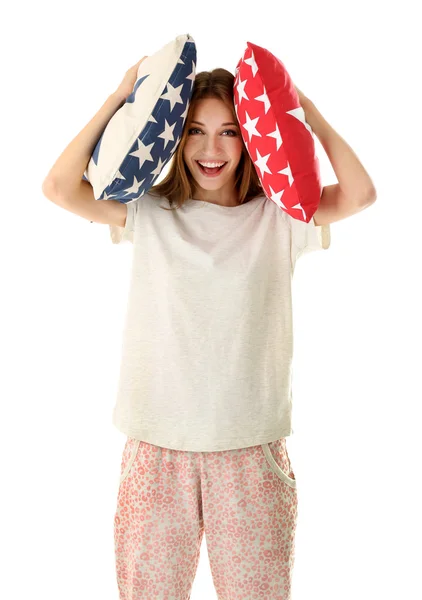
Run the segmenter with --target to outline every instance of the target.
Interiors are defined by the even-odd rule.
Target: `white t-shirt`
[[[167,199],[146,195],[126,205],[128,211],[125,227],[109,226],[112,243],[116,244],[126,240],[133,243],[133,262],[126,321],[123,335],[122,354],[117,399],[113,413],[113,424],[126,435],[158,446],[185,451],[222,451],[266,443],[292,434],[292,366],[293,344],[291,281],[296,260],[302,253],[330,247],[330,226],[316,226],[313,219],[308,223],[294,219],[263,195],[239,206],[229,207],[190,199],[182,207],[172,211],[163,210],[160,206],[171,208]]]

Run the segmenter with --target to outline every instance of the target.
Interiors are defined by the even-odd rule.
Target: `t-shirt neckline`
[[[241,211],[248,207],[255,205],[258,201],[264,199],[264,195],[259,195],[248,201],[238,205],[234,206],[227,206],[207,201],[190,198],[185,202],[182,208],[186,207],[199,208],[207,208],[208,210],[212,210],[226,212],[232,212]]]

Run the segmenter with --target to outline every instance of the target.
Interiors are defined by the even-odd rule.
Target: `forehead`
[[[228,106],[221,100],[217,98],[208,98],[197,101],[192,114],[192,119],[205,122],[205,120],[209,122],[229,121],[233,121],[233,117],[232,112]]]

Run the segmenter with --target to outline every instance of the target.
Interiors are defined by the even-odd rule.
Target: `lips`
[[[196,161],[201,172],[204,176],[209,177],[213,177],[218,176],[225,167],[227,163],[226,161],[221,167],[219,167],[217,171],[211,172],[212,173],[206,171],[203,166],[198,162],[200,161]]]

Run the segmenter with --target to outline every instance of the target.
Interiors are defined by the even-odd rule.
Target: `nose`
[[[203,153],[212,158],[217,158],[220,150],[220,140],[218,136],[204,135],[203,138]]]

